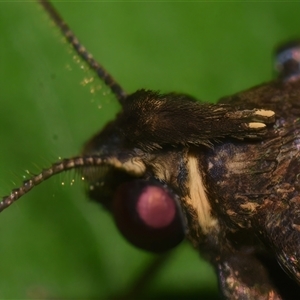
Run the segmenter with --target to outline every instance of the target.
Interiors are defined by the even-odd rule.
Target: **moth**
[[[191,160],[189,154],[186,156],[184,156],[185,149],[188,148],[189,149],[194,147],[201,148],[205,153],[205,157],[208,157],[211,152],[214,154],[210,157],[216,157],[214,152],[212,151],[223,151],[224,145],[231,145],[243,147],[247,146],[251,148],[255,146],[260,145],[268,138],[269,131],[265,132],[265,129],[270,128],[267,130],[274,130],[274,122],[273,118],[274,114],[272,113],[275,109],[272,107],[268,108],[266,103],[262,102],[255,103],[255,107],[247,107],[247,105],[252,106],[250,101],[246,96],[246,101],[234,105],[232,112],[231,109],[231,104],[222,106],[207,106],[209,114],[201,115],[205,121],[208,115],[210,119],[214,114],[216,109],[220,109],[219,113],[222,113],[216,117],[219,119],[225,117],[224,122],[224,126],[218,127],[215,131],[215,136],[209,135],[214,132],[213,128],[209,128],[208,132],[208,138],[205,134],[201,137],[201,141],[196,145],[190,146],[191,141],[183,141],[179,146],[176,144],[179,139],[176,138],[176,141],[171,143],[172,144],[165,157],[162,155],[165,153],[160,151],[161,146],[165,151],[170,142],[166,142],[166,145],[161,145],[154,139],[153,141],[153,136],[150,134],[146,140],[143,140],[142,134],[138,140],[133,137],[134,143],[132,141],[130,136],[126,136],[126,141],[128,138],[130,144],[132,143],[138,149],[143,152],[149,153],[155,153],[157,158],[165,161],[167,157],[171,158],[173,155],[174,159],[175,157],[174,162],[178,162],[182,157],[182,166],[180,166],[181,173],[179,173],[182,178],[183,189],[182,189],[181,193],[184,193],[184,187],[186,184],[185,179],[186,173],[190,174],[194,165]],[[154,187],[160,190],[166,188],[167,193],[173,195],[172,190],[181,190],[181,188],[174,186],[172,188],[170,192],[166,186],[168,186],[168,180],[165,178],[161,178],[158,173],[154,177],[149,179],[153,180]],[[227,227],[228,223],[232,222],[240,227],[244,227],[246,225],[238,222],[244,221],[244,215],[238,214],[241,220],[233,222],[230,218],[235,218],[235,216],[231,214],[234,210],[227,209],[222,215],[222,219]],[[135,96],[140,96],[132,100],[139,102],[139,97],[143,96],[143,97],[147,96],[149,98],[150,104],[153,100],[153,98],[159,98],[159,103],[168,102],[168,99],[161,97],[156,94],[152,94],[148,92],[140,92],[140,94],[135,94]],[[185,226],[185,230],[192,232],[197,226],[193,226],[193,222],[194,218],[193,213],[189,220],[189,214],[185,212],[182,217],[184,222],[188,224],[188,226]],[[194,104],[194,100],[190,97],[179,95],[171,95],[178,102],[184,100],[193,107],[192,111],[195,111]],[[246,198],[249,195],[247,194],[241,196],[245,197],[241,199],[245,208],[247,215],[255,205],[257,203],[253,201],[250,203],[253,205],[248,205],[249,203]],[[115,148],[112,146],[115,146],[113,140],[106,140],[106,142],[104,145],[110,151],[107,151],[111,154]],[[94,180],[94,176],[89,175],[92,174],[88,171],[89,167],[82,170],[84,175],[87,179],[91,176],[90,182]],[[228,288],[223,288],[225,296],[231,299],[235,296],[232,290],[228,291],[227,292]],[[217,247],[219,249],[209,249],[209,251],[216,260],[219,256],[212,251],[223,251],[221,248]],[[132,170],[133,173],[129,172],[129,177],[125,179],[134,179],[130,176],[139,177],[136,170]],[[238,260],[239,264],[238,266],[243,266],[243,258],[238,255],[233,256]],[[239,241],[239,245],[243,244],[244,240],[238,240],[242,237],[232,237],[233,240]],[[200,238],[195,239],[191,238],[196,246],[198,247],[198,243],[201,242]],[[121,125],[127,125],[128,121],[118,126],[122,131],[126,127]],[[247,292],[247,290],[242,290],[244,291],[237,290],[238,296],[241,297],[243,292]],[[117,156],[117,161],[109,163],[116,167],[119,158]],[[229,257],[224,260],[224,263],[231,263],[230,257]],[[251,246],[255,245],[256,239],[249,241]],[[239,173],[238,175],[239,181],[243,185],[243,181]],[[193,169],[195,175],[199,176],[197,169]],[[6,199],[6,205],[11,201],[11,197]],[[252,292],[259,293],[262,292],[255,288]],[[243,110],[235,110],[238,104]],[[115,138],[115,136],[109,132],[109,138]],[[125,129],[125,133],[134,130],[131,128],[127,128],[127,132]],[[91,193],[93,193],[95,185],[91,186]],[[187,170],[185,170],[186,162],[187,161],[189,162]],[[227,182],[233,187],[236,182],[235,180],[233,183]],[[181,200],[176,199],[178,203],[176,205],[180,206]],[[97,182],[100,181],[97,177],[95,183],[97,190]],[[249,237],[248,232],[247,231],[247,235],[243,232],[243,236]],[[282,274],[279,268],[279,274],[285,277],[284,273]],[[153,164],[152,168],[157,167],[157,163]],[[121,152],[122,155],[126,154],[126,150]],[[25,189],[32,184],[27,183]],[[196,127],[197,130],[200,125],[204,125],[200,123]],[[193,161],[200,159],[200,157],[196,157]],[[245,263],[247,263],[248,257],[245,257]],[[171,173],[176,175],[176,170]],[[216,150],[218,147],[221,147],[221,150]],[[100,150],[104,152],[108,150],[102,149]],[[246,150],[245,153],[249,153],[249,149]],[[255,232],[258,233],[259,231],[259,227]],[[143,118],[142,118],[141,121],[148,120]],[[227,120],[231,120],[230,121],[227,126]],[[93,146],[94,141],[89,144]],[[213,166],[213,161],[210,161],[211,165]],[[236,104],[239,97],[238,99],[234,99]],[[250,176],[247,172],[247,179]],[[106,130],[111,130],[108,126]],[[166,137],[172,138],[171,136],[167,135]],[[126,164],[126,159],[122,164]],[[132,185],[130,189],[135,189]],[[222,233],[226,236],[226,231]],[[230,296],[225,294],[230,292]],[[271,292],[267,292],[270,297]],[[225,130],[225,133],[222,133],[222,130]],[[267,160],[264,156],[264,160],[263,162]],[[222,177],[222,174],[216,174],[218,175]],[[205,223],[200,226],[206,226]],[[246,252],[250,250],[247,247]],[[250,262],[251,266],[255,265]],[[228,218],[230,222],[225,220]],[[190,233],[192,237],[195,235]],[[130,112],[129,116],[133,115]],[[232,123],[235,126],[231,127]],[[119,173],[117,178],[120,178]],[[225,247],[228,244],[224,243]],[[233,154],[236,152],[232,150]],[[217,208],[215,212],[219,211]],[[221,270],[219,274],[222,275]],[[204,108],[205,104],[201,107]],[[226,127],[229,126],[230,130]],[[123,137],[124,133],[121,133]],[[91,146],[87,146],[88,149]],[[104,163],[108,165],[108,162]],[[127,168],[126,171],[130,171]],[[188,176],[189,179],[192,176]],[[217,183],[217,180],[213,181]],[[227,266],[223,266],[223,270],[224,268]],[[251,279],[248,273],[247,275]],[[258,198],[257,194],[255,197]],[[276,115],[278,113],[276,110]],[[246,171],[242,169],[241,171]],[[244,179],[245,181],[249,180]],[[215,223],[215,220],[212,221]],[[237,228],[234,228],[233,231]],[[159,140],[161,139],[159,136]],[[181,154],[183,155],[181,158]],[[96,162],[92,162],[93,164]],[[103,180],[101,177],[101,181]],[[191,191],[188,193],[189,195]],[[220,194],[222,194],[220,190]],[[272,264],[274,263],[272,260]],[[118,141],[118,134],[117,139]]]

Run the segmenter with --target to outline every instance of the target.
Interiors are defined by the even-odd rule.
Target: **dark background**
[[[275,45],[290,38],[300,37],[299,15],[300,3],[250,2],[246,3],[232,2],[167,3],[143,2],[136,3],[95,1],[82,3],[55,3],[56,6],[82,42],[122,85],[129,93],[141,88],[188,93],[204,101],[215,101],[220,97],[239,91],[268,80],[273,76],[271,54]],[[26,169],[35,173],[60,157],[69,157],[80,152],[83,143],[115,115],[120,107],[100,81],[94,78],[94,82],[84,87],[80,84],[84,79],[94,77],[92,72],[80,69],[82,63],[76,63],[72,52],[45,14],[36,3],[14,2],[0,4],[0,195],[6,195],[26,177]],[[109,216],[96,205],[86,199],[83,185],[74,171],[56,177],[43,184],[0,215],[0,299],[33,298],[104,298],[121,293],[129,286],[152,257],[133,248],[120,237]],[[178,247],[144,293],[154,295],[173,293],[177,295],[202,295],[217,288],[213,270],[199,259],[198,255],[187,243]],[[69,185],[74,178],[75,184]],[[98,92],[90,93],[94,88]]]

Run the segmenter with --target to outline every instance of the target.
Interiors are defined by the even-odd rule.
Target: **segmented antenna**
[[[111,165],[115,163],[113,159],[96,156],[80,156],[72,158],[64,159],[55,163],[50,167],[44,170],[40,173],[31,177],[30,179],[23,181],[23,184],[19,187],[13,190],[10,195],[3,197],[0,203],[0,212],[9,207],[13,203],[24,195],[28,193],[31,189],[35,187],[44,181],[55,175],[68,170],[85,167],[94,166],[107,165]]]
[[[50,16],[51,18],[60,29],[62,33],[78,54],[96,73],[100,79],[102,79],[104,82],[111,90],[121,104],[122,105],[127,95],[123,88],[119,85],[109,73],[99,64],[87,50],[79,41],[75,35],[56,10],[48,0],[37,0],[44,8]]]

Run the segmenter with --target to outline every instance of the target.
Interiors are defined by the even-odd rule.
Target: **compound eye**
[[[300,76],[300,41],[298,40],[294,40],[296,41],[291,41],[282,45],[278,47],[275,54],[276,58],[275,57],[276,68],[279,74],[279,78],[285,81],[294,81],[299,80]]]
[[[116,224],[123,236],[135,246],[151,252],[161,252],[169,250],[179,244],[183,239],[185,235],[185,228],[181,213],[173,195],[161,184],[156,182],[152,183],[141,180],[135,180],[122,184],[116,191],[113,202],[112,210]]]

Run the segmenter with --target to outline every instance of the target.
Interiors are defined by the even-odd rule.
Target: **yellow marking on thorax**
[[[207,192],[204,185],[202,175],[199,169],[198,162],[197,158],[193,156],[189,156],[187,164],[188,174],[188,178],[187,185],[189,189],[189,195],[185,199],[195,210],[197,214],[199,224],[203,233],[208,234],[211,230],[216,228],[218,226],[218,222],[216,218],[212,216],[211,211],[212,209],[207,196]]]

